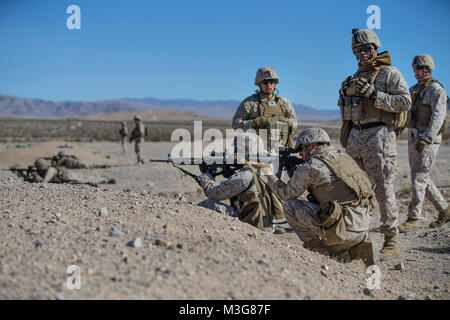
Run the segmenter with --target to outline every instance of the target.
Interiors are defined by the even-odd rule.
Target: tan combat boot
[[[389,236],[385,235],[385,237],[383,247],[381,251],[380,252],[380,260],[382,261],[386,261],[391,260],[398,257],[400,254],[400,249],[397,243],[396,236]]]
[[[398,228],[400,232],[404,233],[408,233],[413,232],[418,230],[420,225],[419,222],[419,220],[411,218],[408,217],[407,221],[402,224],[399,225]]]
[[[448,206],[446,210],[440,212],[437,221],[431,223],[429,227],[432,228],[436,228],[441,226],[447,222],[450,218],[450,206]]]
[[[352,259],[362,259],[366,266],[367,267],[373,265],[380,263],[379,262],[378,252],[376,251],[374,246],[369,237],[366,238],[366,239],[357,245],[353,247],[349,250],[350,255]]]

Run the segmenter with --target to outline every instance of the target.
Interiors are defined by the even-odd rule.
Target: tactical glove
[[[254,123],[256,128],[263,128],[267,127],[267,125],[269,121],[269,119],[265,117],[261,116],[254,119],[253,122]]]
[[[416,151],[420,153],[420,151],[421,153],[424,149],[429,143],[423,140],[421,140],[417,143],[416,147]]]
[[[348,77],[343,81],[341,85],[341,90],[340,88],[339,92],[341,96],[345,96],[346,95],[346,91],[347,89],[350,85],[350,81],[352,77],[350,76]]]
[[[370,98],[375,91],[375,86],[368,81],[367,79],[361,78],[359,79],[358,79],[355,85],[357,90],[360,95],[366,97],[366,98]]]

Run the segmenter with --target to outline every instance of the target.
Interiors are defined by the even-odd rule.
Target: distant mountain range
[[[188,120],[195,118],[199,115],[220,119],[231,119],[240,103],[240,101],[232,100],[218,101],[220,100],[204,101],[199,101],[186,99],[164,100],[150,97],[141,99],[127,98],[89,102],[73,101],[66,101],[60,102],[37,99],[26,99],[10,96],[0,95],[0,117],[31,118],[72,118],[83,117],[98,114],[107,114],[117,112],[135,112],[151,110],[162,109],[178,112],[187,113],[185,119]],[[333,110],[320,110],[299,104],[294,104],[295,111],[300,120],[331,120],[339,118],[339,109]]]

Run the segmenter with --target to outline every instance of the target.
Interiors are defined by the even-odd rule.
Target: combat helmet
[[[259,69],[258,68],[255,79],[255,85],[258,86],[259,86],[261,82],[267,79],[274,79],[276,84],[280,83],[279,82],[279,79],[275,71],[272,67],[264,67]]]
[[[135,115],[133,119],[136,120],[141,120],[141,116],[137,115]]]
[[[354,52],[355,52],[355,48],[367,44],[371,44],[375,46],[377,48],[381,48],[381,43],[376,34],[373,30],[365,29],[352,29],[352,42],[351,47],[353,51]]]
[[[429,68],[431,70],[435,69],[435,66],[433,58],[430,55],[426,54],[419,54],[413,58],[412,65],[414,68],[425,67]]]
[[[48,166],[48,164],[45,159],[41,158],[39,158],[35,160],[34,166],[35,166],[37,170],[42,170],[47,168]]]
[[[67,156],[65,152],[63,151],[59,151],[57,155],[58,157],[62,157]]]
[[[306,145],[314,143],[321,143],[330,145],[331,143],[330,137],[324,129],[316,127],[312,127],[314,128],[309,128],[304,130],[300,133],[296,139],[296,146],[302,145]]]

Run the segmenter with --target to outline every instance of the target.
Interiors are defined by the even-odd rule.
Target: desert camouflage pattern
[[[408,152],[411,171],[412,189],[412,194],[411,201],[408,208],[408,217],[418,220],[421,220],[421,213],[424,200],[425,197],[432,203],[438,212],[444,211],[448,206],[447,202],[431,179],[431,170],[441,144],[435,143],[427,145],[422,152],[416,152],[416,145],[420,140],[412,131],[409,136],[408,145]]]
[[[398,212],[394,190],[394,181],[397,171],[397,151],[396,134],[393,128],[381,124],[380,126],[363,130],[352,129],[348,139],[346,151],[365,172],[372,178],[376,185],[375,192],[376,198],[379,204],[382,225],[381,232],[386,235],[391,236],[398,234]]]
[[[219,201],[209,198],[197,204],[199,206],[218,212],[224,215],[227,215],[233,217],[238,217],[238,212],[232,207],[231,206]]]
[[[316,239],[323,238],[323,232],[317,224],[314,218],[319,205],[318,203],[297,199],[307,191],[312,194],[315,189],[326,184],[332,184],[338,182],[338,179],[333,171],[322,161],[318,159],[319,155],[325,153],[336,157],[340,156],[340,152],[332,146],[324,146],[312,153],[310,159],[305,163],[298,166],[292,178],[286,183],[272,176],[269,179],[269,186],[284,203],[283,208],[287,221],[303,242],[308,242]],[[348,219],[345,220],[348,236],[344,243],[334,246],[324,247],[330,252],[336,252],[345,250],[363,241],[369,230],[370,223],[369,206],[351,206],[352,209],[362,217],[357,223]],[[355,163],[355,169],[359,169]]]
[[[29,182],[38,183],[65,183],[86,184],[95,185],[104,183],[108,183],[109,180],[102,177],[97,177],[82,175],[78,172],[71,170],[59,170],[54,167],[49,167],[48,169],[40,170],[37,173]]]
[[[272,67],[264,67],[259,69],[258,68],[255,78],[255,82],[253,83],[257,86],[259,86],[261,81],[268,79],[274,79],[277,84],[279,83],[279,79],[275,71]]]
[[[144,142],[145,126],[141,123],[137,124],[136,125],[136,126],[132,132],[131,135],[130,142],[134,141],[135,143],[135,152],[137,157],[137,161],[139,162],[143,162],[141,148],[142,143]]]
[[[242,101],[237,110],[234,116],[232,121],[232,125],[233,129],[243,129],[244,131],[250,129],[253,121],[256,117],[262,116],[261,111],[259,105],[258,96],[255,94],[248,97]],[[291,102],[287,99],[283,97],[279,96],[278,97],[281,101],[281,106],[284,112],[284,116],[291,121],[292,125],[292,132],[294,132],[297,128],[298,121],[297,116]],[[275,106],[276,104],[275,95],[269,100],[261,93],[259,93],[259,97],[262,102],[266,100],[269,106]]]
[[[416,137],[429,143],[435,143],[439,144],[442,140],[442,136],[439,132],[445,119],[448,107],[447,100],[447,95],[445,90],[439,83],[433,82],[422,95],[422,103],[431,106],[431,118],[428,127],[423,127],[417,122],[414,123],[414,127],[412,130],[412,134]],[[423,89],[419,83],[410,88],[410,92],[421,92]],[[413,106],[411,112],[413,114],[417,106]]]
[[[420,67],[427,67],[431,69],[431,70],[435,69],[435,66],[433,58],[430,55],[426,54],[419,54],[413,58],[412,66],[415,68]]]
[[[377,91],[374,104],[375,108],[389,112],[399,113],[400,112],[408,111],[411,106],[411,97],[408,88],[408,86],[402,75],[398,69],[392,66],[383,66],[375,79],[374,84]],[[353,78],[362,77],[367,77],[366,72],[361,72],[357,71],[353,76]],[[365,119],[364,121],[360,121],[360,123],[376,122],[379,119]],[[344,103],[343,99],[339,99],[338,104],[340,107],[344,107]]]
[[[287,222],[296,233],[302,242],[320,244],[319,246],[310,246],[309,249],[323,249],[330,254],[335,254],[347,250],[363,241],[368,234],[368,230],[359,232],[349,231],[348,229],[346,240],[341,244],[332,246],[328,246],[323,239],[323,232],[317,224],[315,220],[315,213],[319,207],[318,204],[306,200],[292,199],[284,202],[283,208]],[[368,215],[368,208],[361,208],[358,210],[366,210],[365,215]]]
[[[64,167],[70,169],[88,169],[90,168],[87,164],[80,160],[71,158],[66,156],[63,156],[58,159],[56,165],[62,167]]]
[[[253,194],[257,193],[256,187],[253,183],[253,175],[249,167],[244,166],[244,168],[238,171],[233,175],[220,183],[214,180],[211,174],[205,173],[199,177],[200,183],[207,197],[216,201],[222,201],[234,197],[243,193],[248,194]]]
[[[125,126],[123,126],[119,131],[119,133],[121,137],[121,145],[123,153],[126,153],[127,151],[127,147],[126,145],[128,133],[128,128]]]
[[[378,37],[374,31],[373,30],[365,29],[358,29],[352,33],[352,42],[351,47],[353,51],[356,47],[366,44],[372,44],[376,46],[377,48],[381,48],[381,43]]]

